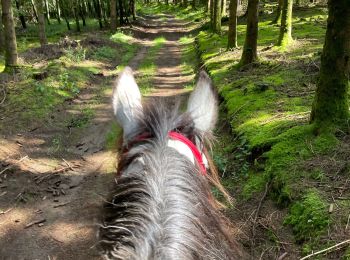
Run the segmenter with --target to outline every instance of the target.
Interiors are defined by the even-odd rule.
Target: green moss
[[[327,212],[327,204],[316,190],[312,189],[307,191],[306,195],[299,201],[293,204],[288,215],[283,223],[290,225],[292,227],[295,238],[298,242],[301,242],[311,240],[315,240],[321,235],[327,231],[327,228],[330,222],[329,216]]]
[[[265,186],[267,182],[266,177],[267,176],[262,173],[250,172],[248,176],[248,178],[244,185],[242,194],[243,198],[247,199],[251,198],[252,194],[263,191]]]

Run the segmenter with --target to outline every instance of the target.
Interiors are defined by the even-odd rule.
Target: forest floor
[[[180,96],[189,92],[190,88],[184,86],[191,84],[195,75],[186,73],[181,66],[182,58],[180,38],[188,33],[186,23],[169,15],[140,16],[138,21],[131,27],[117,33],[118,44],[107,38],[108,32],[89,32],[82,36],[79,42],[66,37],[62,43],[25,50],[20,54],[21,59],[27,61],[28,71],[20,76],[9,75],[1,80],[14,86],[7,89],[7,95],[1,107],[0,150],[0,259],[99,259],[96,249],[98,225],[102,206],[113,182],[116,160],[116,141],[119,130],[114,121],[111,106],[111,97],[114,78],[124,65],[132,66],[143,92],[148,96]],[[51,98],[52,102],[44,108],[33,104],[45,98]],[[57,98],[57,87],[63,92],[63,99]],[[81,86],[71,82],[80,79],[85,83]],[[30,103],[21,103],[18,96],[24,99],[29,99]],[[32,92],[26,93],[24,88],[33,88]],[[58,66],[65,67],[67,71],[59,71]],[[61,78],[55,78],[57,73],[62,73]],[[120,48],[127,52],[118,53]],[[133,45],[132,49],[124,45]],[[84,46],[84,52],[78,46]],[[65,53],[62,48],[70,50]],[[159,87],[152,88],[153,84]]]

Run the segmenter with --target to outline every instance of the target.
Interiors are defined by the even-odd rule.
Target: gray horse
[[[140,92],[130,68],[126,68],[118,78],[113,95],[113,107],[118,123],[123,127],[123,146],[115,185],[110,202],[106,204],[104,220],[100,230],[100,245],[105,259],[182,259],[241,259],[237,245],[232,237],[230,225],[218,209],[218,205],[212,195],[210,189],[213,184],[226,194],[218,179],[215,169],[204,147],[207,143],[216,122],[218,110],[216,97],[211,81],[205,72],[201,72],[196,88],[190,95],[186,112],[179,114],[179,105],[170,108],[160,101],[150,99],[142,106]]]

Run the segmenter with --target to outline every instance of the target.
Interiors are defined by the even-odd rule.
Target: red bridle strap
[[[174,131],[170,131],[168,134],[169,138],[180,142],[186,145],[191,151],[198,164],[203,175],[207,174],[206,173],[206,167],[203,161],[203,158],[201,153],[193,142],[183,135],[179,133]],[[127,145],[131,147],[136,143],[144,141],[152,137],[149,133],[144,133],[139,135]],[[124,147],[123,151],[124,153],[128,151],[128,147]]]
[[[201,152],[198,149],[194,143],[183,135],[177,132],[173,131],[172,131],[168,133],[168,135],[171,139],[179,141],[185,144],[191,150],[194,157],[197,161],[201,171],[205,176],[206,172],[206,169]]]

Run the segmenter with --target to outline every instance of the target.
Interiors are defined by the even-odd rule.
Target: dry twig
[[[40,224],[46,222],[46,219],[39,219],[41,220],[37,220],[30,223],[25,226],[25,228],[28,228],[36,224]]]
[[[13,164],[12,164],[8,166],[3,169],[0,173],[1,176],[5,171],[6,171],[10,169],[15,165]],[[17,163],[19,163],[25,159],[28,158],[28,155],[27,155],[23,157],[19,160],[18,161]]]
[[[1,101],[0,100],[0,105],[1,105],[5,102],[6,98],[6,93],[5,86],[2,86],[1,90],[3,93],[3,97]]]
[[[252,229],[253,235],[253,239],[255,236],[255,230],[257,221],[261,207],[264,200],[267,194],[269,186],[270,186],[270,182],[267,182],[265,186],[265,190],[263,195],[260,200],[257,208],[255,214],[253,221],[253,231]]]
[[[348,239],[330,247],[324,249],[313,253],[306,256],[300,259],[301,260],[309,259],[311,257],[324,253],[332,251],[333,249],[337,250],[341,248],[343,246],[347,244],[350,244],[350,239]]]

